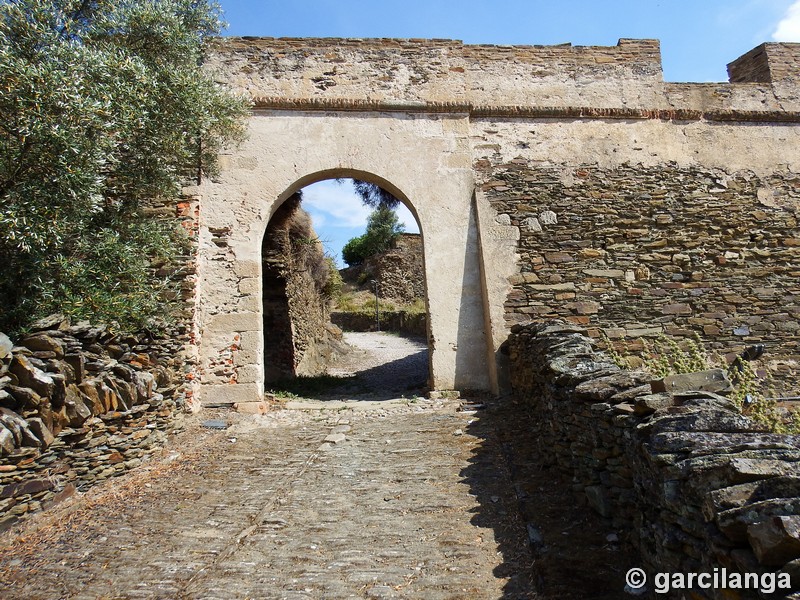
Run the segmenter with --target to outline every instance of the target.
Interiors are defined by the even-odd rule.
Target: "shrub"
[[[167,201],[176,197],[185,178],[214,171],[217,150],[227,141],[242,135],[240,117],[245,114],[245,103],[222,91],[200,68],[204,39],[221,31],[220,8],[210,0],[132,0],[118,3],[110,0],[10,0],[0,4],[0,213],[0,330],[15,332],[40,315],[56,310],[81,318],[114,319],[132,328],[165,311],[164,282],[149,275],[152,261],[167,263],[181,254],[180,236],[174,228],[154,221],[141,210],[150,200]]]
[[[605,335],[603,337],[607,352],[614,362],[622,368],[630,368],[636,362],[658,379],[674,374],[702,371],[714,368],[722,368],[726,370],[729,378],[734,385],[734,389],[729,396],[742,414],[766,426],[772,431],[778,433],[800,433],[800,419],[794,412],[788,413],[778,409],[770,378],[760,378],[751,363],[740,359],[728,364],[723,357],[717,354],[709,355],[705,350],[702,341],[698,335],[681,343],[662,335],[652,343],[645,342],[643,351],[637,355],[629,355],[624,348],[621,352]]]

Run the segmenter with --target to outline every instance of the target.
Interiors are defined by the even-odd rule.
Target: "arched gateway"
[[[353,177],[377,183],[408,203],[423,231],[432,386],[436,389],[499,391],[505,384],[501,346],[512,323],[537,316],[565,316],[581,324],[623,323],[620,334],[633,336],[653,318],[666,327],[685,323],[730,337],[736,316],[710,306],[703,312],[682,282],[701,275],[709,282],[724,265],[698,253],[691,237],[683,242],[683,207],[717,219],[694,200],[728,194],[742,209],[736,228],[758,207],[783,232],[794,201],[783,198],[800,166],[798,143],[797,44],[767,44],[731,64],[731,84],[668,84],[663,81],[657,40],[621,40],[616,47],[468,46],[448,40],[334,40],[231,38],[212,43],[206,63],[220,82],[251,97],[254,106],[245,143],[221,158],[221,174],[199,186],[199,235],[196,324],[200,393],[203,402],[257,400],[263,393],[261,249],[267,222],[284,200],[305,185],[334,177]],[[671,285],[657,286],[660,256],[665,256],[664,276]],[[668,257],[661,240],[677,246]],[[718,212],[721,223],[735,213]]]

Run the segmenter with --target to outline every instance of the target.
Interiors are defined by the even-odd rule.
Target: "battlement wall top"
[[[399,106],[412,103],[436,106],[496,106],[638,110],[800,110],[800,96],[796,91],[800,44],[771,43],[762,45],[728,65],[732,84],[696,84],[664,84],[659,40],[620,39],[616,46],[530,45],[469,45],[457,40],[433,39],[407,39],[227,37],[211,40],[206,62],[219,81],[254,99],[257,105],[292,107],[349,105]],[[781,83],[777,96],[775,82]]]
[[[787,81],[797,81],[800,76],[800,43],[765,43],[758,46],[727,65],[729,78],[732,83],[748,82],[757,83],[773,83]]]

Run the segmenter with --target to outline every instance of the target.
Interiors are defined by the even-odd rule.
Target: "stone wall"
[[[18,340],[14,346],[0,334],[0,528],[106,478],[116,476],[141,464],[149,454],[163,445],[169,433],[181,427],[182,409],[186,402],[182,341],[169,336],[119,334],[105,327],[81,323],[71,326],[67,320],[57,316],[34,325],[32,333]]]
[[[417,299],[424,299],[425,292],[422,238],[420,234],[401,234],[393,243],[391,248],[386,252],[376,257],[374,272],[379,283],[379,296],[386,298],[391,298],[403,302],[412,302]]]
[[[514,395],[529,406],[532,417],[531,439],[538,445],[544,468],[556,468],[572,477],[578,503],[586,503],[620,529],[639,552],[651,583],[655,573],[713,573],[715,568],[776,578],[783,572],[793,577],[796,591],[800,583],[800,436],[768,434],[760,425],[741,415],[727,398],[706,392],[652,393],[648,373],[619,370],[604,354],[597,352],[582,329],[564,322],[515,327],[509,345]],[[694,598],[755,598],[759,595],[735,590],[695,591]]]
[[[185,244],[182,255],[177,256],[173,264],[153,264],[153,273],[156,278],[172,282],[172,289],[165,292],[165,298],[172,302],[170,319],[163,324],[163,338],[171,338],[172,352],[171,363],[178,368],[175,372],[176,380],[181,386],[181,396],[188,409],[192,410],[200,407],[195,398],[199,381],[198,341],[199,337],[197,285],[198,277],[197,269],[199,246],[200,199],[197,187],[186,182],[187,186],[183,188],[177,198],[153,198],[146,201],[142,211],[146,217],[158,219],[181,229],[185,234]]]
[[[753,82],[776,82],[797,78],[797,67],[800,62],[800,43],[764,43],[743,55],[728,65],[729,78],[732,83]]]
[[[400,333],[406,335],[423,338],[427,336],[427,321],[425,313],[410,313],[406,311],[398,310],[387,311],[380,309],[379,314],[380,330]],[[374,312],[331,312],[331,322],[345,331],[363,332],[376,330],[376,321]]]
[[[521,158],[510,160],[480,160],[481,187],[499,222],[519,228],[519,273],[512,276],[505,305],[508,324],[559,317],[588,328],[595,338],[602,331],[610,338],[631,342],[663,333],[678,337],[698,334],[723,353],[740,351],[743,344],[765,343],[772,368],[784,379],[797,372],[800,359],[800,289],[797,284],[800,265],[798,214],[800,207],[800,176],[788,169],[761,176],[745,171],[733,173],[694,166],[625,164],[603,167],[594,164],[576,167],[544,165]]]
[[[629,82],[623,93],[635,104],[652,99],[654,85],[661,81],[660,45],[657,40],[620,40],[617,46],[577,47],[567,44],[551,46],[515,46],[469,45],[453,40],[220,38],[211,43],[208,68],[218,71],[220,80],[246,93],[265,106],[274,98],[354,99],[364,97],[365,88],[369,89],[369,97],[376,101],[393,100],[495,105],[499,94],[506,104],[527,104],[532,97],[547,95],[551,106],[567,104],[601,106],[612,82]],[[581,88],[564,82],[579,78],[583,83]]]
[[[406,303],[425,298],[425,285],[422,235],[405,233],[397,236],[388,250],[367,258],[362,264],[341,270],[342,278],[347,282],[364,289],[372,290],[371,279],[378,282],[378,293],[380,298],[391,299]]]
[[[300,375],[317,375],[325,372],[326,367],[338,354],[348,351],[342,340],[341,331],[330,323],[330,298],[327,289],[331,266],[312,227],[310,215],[300,208],[300,196],[296,195],[281,206],[271,220],[264,237],[262,257],[265,379],[268,383],[282,378]],[[233,375],[230,383],[235,383],[237,378]]]

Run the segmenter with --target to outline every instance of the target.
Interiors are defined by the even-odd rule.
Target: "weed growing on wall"
[[[677,374],[689,373],[718,368],[726,370],[729,378],[734,385],[734,389],[729,396],[742,414],[768,427],[770,431],[778,433],[800,433],[800,417],[794,412],[781,411],[774,397],[773,385],[769,377],[761,378],[749,361],[735,360],[730,364],[719,354],[706,352],[702,339],[697,334],[692,338],[679,341],[662,334],[653,341],[644,340],[644,349],[637,353],[628,352],[625,342],[614,344],[603,332],[602,337],[606,352],[616,365],[624,369],[640,366],[658,379]]]
[[[633,367],[640,367],[654,375],[655,378],[662,378],[674,374],[697,372],[713,368],[719,360],[725,360],[718,357],[710,357],[706,354],[701,339],[697,336],[679,342],[662,334],[652,342],[648,340],[643,341],[644,349],[637,353],[629,352],[625,343],[620,343],[621,350],[603,333],[603,339],[605,346],[605,350],[619,368],[629,369]]]

